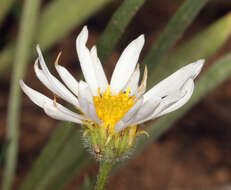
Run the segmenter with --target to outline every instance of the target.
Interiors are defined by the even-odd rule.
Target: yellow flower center
[[[102,94],[100,94],[100,88],[98,91],[99,96],[94,96],[93,99],[97,115],[101,121],[102,121],[105,128],[109,128],[111,130],[109,131],[114,131],[114,127],[117,122],[123,118],[123,117],[128,111],[135,103],[135,96],[129,96],[130,90],[131,89],[127,88],[126,92],[121,92],[117,95],[113,95],[110,90],[110,86],[108,86],[106,91]]]

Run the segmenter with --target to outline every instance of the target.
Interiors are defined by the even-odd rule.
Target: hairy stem
[[[107,179],[110,171],[113,165],[113,162],[107,162],[103,161],[102,163],[101,161],[99,172],[97,178],[96,187],[95,185],[95,190],[103,190]]]

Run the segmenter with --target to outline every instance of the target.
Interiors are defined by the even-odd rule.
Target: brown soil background
[[[188,112],[186,116],[174,124],[172,128],[156,142],[147,147],[143,153],[132,159],[128,165],[122,169],[116,175],[111,176],[106,189],[116,190],[121,189],[121,190],[130,189],[136,190],[141,189],[150,190],[154,189],[159,190],[220,190],[231,189],[231,79],[224,83]],[[57,123],[58,122],[48,117],[25,96],[23,96],[20,129],[20,144],[17,174],[15,182],[15,188],[23,179],[23,177],[30,168],[54,130]],[[136,36],[141,33],[145,33],[146,37],[146,43],[141,60],[158,35],[179,6],[182,1],[163,0],[159,2],[149,0],[137,15],[126,31],[118,46],[106,64],[107,74],[109,76],[120,53],[127,43]],[[231,0],[217,0],[211,2],[205,7],[192,25],[182,37],[181,42],[190,37],[231,10]],[[78,77],[80,70],[79,66],[76,62],[77,58],[75,51],[75,39],[81,27],[78,27],[61,41],[48,53],[53,61],[58,53],[62,49],[61,63],[67,67],[73,73],[75,77]],[[5,80],[0,80],[0,148],[2,147],[6,132],[6,114],[9,89],[10,74],[6,74]],[[85,23],[89,26],[90,32],[90,39],[89,46],[96,43],[106,24],[115,5],[100,13],[94,16]],[[0,30],[1,35],[7,37],[2,41],[3,45],[7,43],[7,38],[12,38],[17,32],[18,23],[14,15],[11,14]],[[77,176],[65,189],[70,190],[75,189],[81,185],[85,174],[92,176],[96,175],[98,168],[97,164],[93,164],[84,170],[82,174]],[[26,80],[29,85],[47,94],[52,95],[49,91],[42,86],[35,76],[33,69],[33,64],[30,64],[27,70]],[[212,57],[210,63],[226,52],[231,50],[231,40],[228,40],[224,47]],[[1,176],[2,168],[0,168],[0,178]]]

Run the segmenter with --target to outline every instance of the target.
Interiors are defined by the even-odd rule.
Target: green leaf
[[[71,134],[73,130],[73,126],[66,122],[63,124],[61,124],[62,126],[59,125],[52,136],[47,144],[40,154],[40,155],[34,164],[33,167],[27,175],[25,179],[19,189],[24,190],[29,189],[27,190],[34,189],[34,188],[44,176],[47,171],[49,170],[50,166],[58,156],[58,152],[60,152],[65,144],[66,141],[70,138],[70,134]]]
[[[231,14],[228,14],[219,19],[201,32],[190,40],[186,42],[178,48],[168,57],[166,61],[157,66],[154,70],[150,72],[148,81],[149,87],[153,86],[155,81],[155,83],[161,80],[183,66],[199,59],[204,58],[204,59],[208,58],[213,54],[224,44],[231,34]]]
[[[39,29],[38,34],[37,41],[44,50],[52,46],[56,42],[61,39],[77,26],[84,22],[87,19],[99,10],[112,1],[113,0],[99,0],[95,1],[89,0],[56,0],[46,7],[41,16],[39,24]]]
[[[58,187],[61,187],[61,185],[65,185],[65,183],[62,183],[62,178],[57,181],[56,177],[60,175],[66,178],[65,175],[68,175],[67,171],[70,172],[70,170],[77,169],[81,169],[84,164],[88,162],[88,159],[82,157],[83,153],[82,143],[80,143],[81,135],[80,130],[76,128],[73,128],[72,131],[71,136],[70,134],[67,140],[63,145],[61,150],[60,148],[61,153],[56,153],[56,157],[50,165],[49,170],[46,170],[46,173],[43,174],[37,183],[38,184],[33,184],[32,188],[33,190],[54,189],[49,186],[53,182],[58,182],[60,186]],[[66,146],[66,144],[70,144],[73,146]]]
[[[89,155],[88,155],[84,152],[83,152],[79,154],[77,159],[70,163],[68,167],[67,165],[62,172],[63,173],[59,174],[56,178],[54,178],[51,185],[49,185],[49,188],[53,190],[62,190],[68,182],[72,180],[78,173],[78,171],[79,171],[88,164],[89,164],[91,160],[89,159]],[[94,183],[95,185],[95,181],[93,180],[94,181],[90,184],[84,184],[86,185],[85,188],[89,188],[92,189],[94,188],[90,188]]]
[[[11,64],[14,64],[12,63],[14,58],[13,57],[15,53],[15,47],[14,49],[15,44],[13,43],[9,43],[0,53],[0,78],[2,78],[8,73],[6,72],[9,68],[10,69]]]
[[[31,47],[34,35],[37,17],[38,11],[39,11],[40,1],[38,0],[26,0],[24,6],[20,28],[19,36],[16,49],[16,53],[14,63],[14,68],[11,83],[10,95],[9,99],[7,121],[7,142],[10,142],[6,154],[6,164],[4,172],[2,190],[10,190],[14,177],[17,157],[18,147],[18,136],[19,114],[20,100],[21,94],[18,81],[23,78],[26,65],[28,61],[29,55],[30,50],[31,52]]]
[[[91,179],[87,176],[84,177],[84,182],[82,187],[81,190],[92,190],[94,188],[95,180],[93,179]]]
[[[163,63],[165,59],[169,54],[169,53],[172,48],[176,43],[178,39],[182,36],[184,32],[205,5],[209,0],[186,0],[176,13],[170,20],[168,24],[151,49],[148,53],[143,62],[143,66],[145,64],[147,65],[149,70],[153,70],[158,65]]]
[[[1,0],[0,3],[1,10],[0,13],[0,24],[1,24],[6,16],[10,10],[10,9],[12,6],[14,2],[14,0]]]
[[[97,46],[98,48],[99,55],[101,62],[107,61],[106,60],[115,47],[119,40],[121,36],[124,32],[126,28],[139,9],[141,8],[145,1],[146,0],[124,0],[120,7],[117,10],[113,15],[110,20],[104,32],[101,37],[99,42]]]
[[[3,143],[1,150],[0,151],[0,167],[1,165],[2,164],[3,164],[5,160],[5,158],[6,152],[8,148],[9,142],[6,141],[4,145]]]
[[[37,36],[35,42],[40,44],[40,47],[44,50],[48,49],[58,41],[65,37],[68,33],[87,19],[106,5],[113,1],[111,0],[99,0],[95,1],[91,0],[55,0],[48,4],[42,12],[38,25],[37,30]],[[4,75],[4,74],[10,67],[13,61],[12,53],[14,52],[14,45],[8,45],[0,54],[0,61],[1,65],[0,70],[0,77]]]

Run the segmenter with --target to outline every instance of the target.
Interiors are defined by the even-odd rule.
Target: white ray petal
[[[161,101],[161,98],[157,97],[156,98],[150,99],[144,103],[144,104],[138,111],[134,117],[129,123],[129,125],[137,125],[141,123],[152,115],[154,111],[159,105]]]
[[[65,115],[66,117],[71,119],[67,121],[69,121],[81,123],[81,120],[85,120],[86,119],[82,116],[78,114],[71,111],[60,104],[58,103],[54,103],[54,101],[44,95],[33,89],[29,87],[21,80],[19,82],[21,87],[25,94],[29,97],[31,101],[40,107],[44,109],[45,107],[45,105],[51,107],[53,106],[55,108],[52,108],[53,110],[56,109],[57,114],[61,115]],[[55,115],[54,113],[51,114]],[[49,113],[48,115],[50,116]]]
[[[43,107],[45,103],[45,102],[49,102],[51,99],[42,94],[35,90],[29,87],[21,80],[19,82],[22,90],[23,90],[26,95],[30,98],[32,102],[36,104],[38,106],[42,108],[43,108]]]
[[[73,122],[78,124],[82,124],[82,121],[79,119],[70,115],[65,114],[58,109],[52,104],[51,105],[45,104],[43,108],[45,113],[52,118],[57,120],[68,121]]]
[[[50,83],[47,78],[44,74],[42,70],[40,69],[38,63],[39,65],[39,61],[37,58],[34,65],[34,70],[37,77],[44,85],[45,86],[55,94],[56,94],[55,88],[54,90],[51,85],[50,84]]]
[[[93,46],[90,52],[91,53],[91,57],[93,62],[93,64],[97,78],[99,87],[101,90],[101,92],[105,92],[107,88],[108,84],[108,80],[107,79],[101,63],[97,55],[97,51],[96,46]]]
[[[138,88],[139,81],[140,75],[140,73],[139,64],[137,64],[135,71],[134,71],[126,85],[124,89],[122,90],[126,91],[127,88],[130,88],[130,94],[131,96],[135,94]]]
[[[76,47],[78,56],[80,63],[81,68],[85,79],[88,84],[91,91],[94,96],[97,96],[98,92],[98,87],[99,89],[98,83],[98,79],[96,75],[95,68],[93,65],[92,59],[89,51],[86,45],[88,37],[88,31],[86,26],[84,26],[82,30],[78,36],[76,40]]]
[[[96,122],[100,124],[101,122],[98,118],[96,112],[93,101],[93,97],[90,90],[86,84],[82,81],[80,81],[79,84],[79,98],[80,108],[85,115],[90,119],[95,121]]]
[[[172,93],[168,96],[162,99],[161,100],[159,104],[157,104],[157,106],[151,114],[145,118],[135,122],[132,122],[136,125],[143,123],[149,120],[155,119],[160,112],[161,114],[161,112],[169,107],[175,103],[182,98],[185,94],[186,93],[183,93],[178,90],[178,91]],[[150,99],[148,101],[152,99],[150,97]]]
[[[39,62],[42,69],[42,71],[45,77],[46,77],[48,82],[49,82],[49,86],[46,87],[51,87],[50,90],[52,90],[55,94],[59,96],[63,99],[77,107],[79,107],[79,103],[77,98],[64,86],[61,82],[50,73],[46,65],[43,57],[39,46],[37,44],[36,48],[39,56]],[[41,75],[42,75],[41,71],[40,74]],[[39,69],[38,67],[37,71]],[[42,80],[41,81],[42,83]],[[45,83],[44,84],[45,86]]]
[[[102,124],[102,121],[98,118],[94,104],[95,103],[89,102],[88,107],[88,111],[90,118],[92,118],[96,123],[101,124]]]
[[[165,79],[160,82],[152,88],[146,93],[144,95],[144,100],[146,100],[153,97],[153,96],[157,96],[162,97],[168,95],[168,94],[177,90],[181,88],[186,81],[191,78],[193,79],[197,78],[196,77],[200,72],[204,63],[204,60],[199,60],[195,62],[185,66],[178,70],[174,73]]]
[[[85,98],[85,96],[89,95],[89,93],[87,90],[88,88],[88,87],[87,83],[83,83],[81,80],[79,83],[79,100],[80,108],[83,113],[88,116],[89,115],[88,112],[88,102],[85,100],[89,98]],[[87,91],[87,94],[86,92]]]
[[[139,58],[139,56],[144,44],[144,35],[141,35],[136,39],[131,42],[125,49],[119,59],[116,65],[113,73],[112,76],[110,84],[112,92],[115,94],[119,93],[125,86],[126,85],[134,70]]]
[[[185,84],[182,89],[182,92],[185,93],[184,97],[182,98],[174,104],[161,112],[155,117],[159,117],[166,114],[176,110],[181,107],[186,103],[188,102],[188,101],[191,97],[193,93],[194,88],[194,84],[193,79],[189,79]]]
[[[152,116],[153,117],[154,117],[171,106],[177,102],[178,101],[185,96],[185,92],[183,92],[179,90],[176,91],[170,94],[164,98],[162,100],[160,104],[154,112]]]
[[[115,131],[118,132],[127,127],[128,126],[127,124],[131,119],[137,112],[141,107],[143,104],[143,99],[141,99],[126,113],[122,119],[118,122],[117,123],[115,126]]]
[[[77,96],[78,96],[78,85],[79,85],[77,81],[68,70],[64,67],[57,64],[55,64],[55,67],[59,75],[68,88]]]

